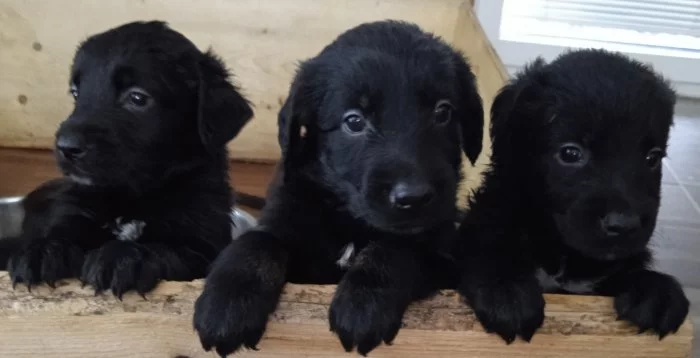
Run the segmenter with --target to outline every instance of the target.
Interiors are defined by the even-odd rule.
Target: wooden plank
[[[201,350],[191,322],[192,307],[202,288],[202,281],[184,282],[164,282],[144,300],[135,294],[127,294],[121,302],[108,295],[95,296],[91,290],[81,288],[77,281],[64,281],[55,290],[41,285],[29,292],[21,285],[14,290],[6,273],[0,271],[0,335],[3,339],[0,349],[1,357],[22,357],[53,356],[70,358],[97,357],[215,357]],[[452,291],[443,291],[434,298],[412,305],[404,318],[404,325],[393,346],[383,346],[369,354],[373,357],[423,358],[428,357],[643,357],[689,357],[693,328],[687,321],[677,333],[661,340],[650,334],[637,335],[634,327],[615,319],[611,299],[587,296],[547,295],[546,318],[544,326],[529,344],[520,341],[507,345],[494,335],[485,333],[471,311],[461,303],[457,294]],[[294,285],[288,284],[257,352],[245,352],[239,357],[347,357],[336,337],[328,331],[327,312],[335,286]]]
[[[231,146],[233,157],[260,160],[276,160],[280,154],[276,139],[276,115],[287,94],[287,90],[298,61],[311,57],[343,31],[363,22],[391,18],[411,21],[451,41],[459,14],[469,10],[469,2],[457,0],[264,0],[217,0],[201,1],[179,0],[119,0],[115,1],[87,0],[71,2],[69,7],[64,1],[40,0],[0,0],[0,9],[0,83],[0,146],[50,148],[57,124],[67,116],[72,102],[67,94],[68,68],[77,44],[87,36],[128,21],[152,19],[165,20],[189,37],[202,49],[212,46],[233,70],[239,83],[255,105],[256,117]]]

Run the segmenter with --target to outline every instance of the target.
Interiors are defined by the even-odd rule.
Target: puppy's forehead
[[[557,66],[553,69],[556,75],[548,78],[547,101],[554,103],[549,119],[555,128],[554,133],[562,137],[577,137],[582,140],[606,139],[612,142],[636,142],[651,140],[660,145],[667,140],[669,128],[673,120],[674,94],[664,82],[644,68],[614,61],[609,61],[604,64],[592,62],[580,63],[565,71],[557,72]]]
[[[552,137],[555,143],[571,142],[578,142],[590,147],[602,150],[613,150],[653,146],[666,146],[672,115],[662,108],[665,106],[652,98],[644,97],[651,105],[645,106],[638,101],[632,101],[628,98],[614,98],[604,99],[600,97],[579,97],[574,100],[562,103],[550,116],[550,125]]]
[[[343,101],[345,107],[359,107],[363,109],[373,109],[377,110],[392,105],[401,105],[405,107],[434,106],[435,102],[443,98],[451,99],[455,92],[454,81],[454,68],[452,63],[437,56],[417,53],[400,56],[391,55],[365,50],[361,50],[343,59],[339,59],[334,65],[333,73],[334,79],[330,84],[329,90]]]
[[[150,23],[139,23],[126,25],[92,36],[80,45],[75,57],[72,69],[72,76],[86,75],[90,72],[109,75],[119,68],[127,68],[145,75],[150,74],[156,76],[180,62],[186,57],[198,52],[197,48],[181,34],[162,26],[156,26]]]

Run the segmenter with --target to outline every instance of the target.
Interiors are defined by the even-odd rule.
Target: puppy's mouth
[[[364,218],[367,223],[376,228],[385,232],[397,235],[417,235],[425,232],[433,228],[442,222],[437,215],[434,216],[429,213],[422,213],[422,215],[412,216],[409,218],[405,218],[399,219],[390,215],[388,217],[384,211],[378,211],[372,215]]]
[[[95,181],[90,175],[79,168],[73,165],[65,163],[59,163],[59,166],[63,175],[71,179],[75,183],[79,185],[91,186],[95,185]]]
[[[76,174],[70,174],[68,177],[72,180],[77,184],[81,185],[90,186],[94,185],[94,183],[92,179],[88,177],[75,175]]]
[[[427,230],[427,226],[419,225],[412,225],[406,224],[408,225],[390,225],[381,228],[388,232],[401,235],[416,235],[421,233]]]

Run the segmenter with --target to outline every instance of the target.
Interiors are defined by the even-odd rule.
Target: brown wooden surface
[[[191,323],[193,304],[201,291],[203,281],[163,283],[144,300],[136,294],[127,294],[122,302],[107,294],[95,297],[93,292],[74,281],[63,282],[55,290],[42,285],[29,293],[23,285],[14,290],[6,273],[0,273],[0,357],[31,357],[44,356],[85,358],[104,357],[215,357],[202,351]],[[371,357],[421,358],[434,357],[620,357],[657,357],[662,358],[689,357],[692,328],[687,322],[677,333],[661,340],[650,334],[637,335],[635,328],[616,320],[610,299],[598,297],[547,295],[546,319],[542,328],[529,344],[519,341],[508,346],[495,336],[485,333],[473,314],[452,291],[445,291],[433,298],[413,305],[405,315],[404,324],[392,347],[383,346],[372,352]],[[261,351],[243,353],[240,357],[348,357],[335,336],[328,331],[327,312],[335,286],[288,285],[285,289],[279,306],[259,347]]]
[[[0,148],[0,196],[24,196],[43,182],[56,177],[60,175],[56,167],[52,152],[45,150],[20,149]],[[238,161],[232,161],[230,171],[231,179],[237,190],[254,195],[264,196],[268,184],[272,177],[275,166],[271,164],[250,163]]]

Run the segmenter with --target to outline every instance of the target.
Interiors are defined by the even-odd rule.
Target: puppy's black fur
[[[207,267],[232,238],[230,212],[233,202],[229,182],[226,143],[236,135],[252,116],[252,108],[230,82],[224,66],[213,54],[200,52],[192,42],[160,21],[128,23],[88,38],[78,49],[71,69],[70,87],[76,103],[72,112],[56,132],[56,157],[65,177],[44,184],[26,197],[23,247],[10,258],[8,266],[13,282],[31,285],[45,282],[51,285],[61,278],[78,277],[98,291],[109,290],[119,296],[132,288],[142,294],[152,289],[159,280],[189,280],[205,276]]]
[[[543,321],[543,291],[610,295],[615,297],[615,307],[620,318],[636,324],[642,332],[650,328],[662,337],[677,330],[688,312],[688,302],[678,282],[673,277],[649,270],[651,256],[647,245],[654,230],[660,201],[661,161],[665,153],[674,110],[675,94],[666,82],[645,65],[618,54],[599,50],[570,51],[549,64],[536,60],[504,87],[493,103],[491,135],[493,139],[492,161],[483,185],[471,199],[470,210],[462,226],[459,252],[464,275],[459,288],[487,330],[496,332],[510,344],[518,335],[529,341]]]
[[[461,179],[461,159],[464,154],[474,163],[481,150],[483,111],[472,72],[462,55],[437,38],[408,23],[386,21],[361,25],[342,34],[317,56],[301,64],[279,116],[279,139],[283,154],[282,172],[271,189],[258,227],[235,240],[215,262],[204,291],[196,304],[194,323],[205,349],[215,348],[222,357],[243,347],[254,348],[263,334],[269,314],[275,309],[285,281],[300,283],[339,284],[329,312],[330,325],[348,352],[355,347],[364,355],[383,342],[390,343],[400,328],[403,312],[411,301],[428,296],[444,283],[434,277],[449,278],[442,253],[443,243],[455,235],[455,195]]]

